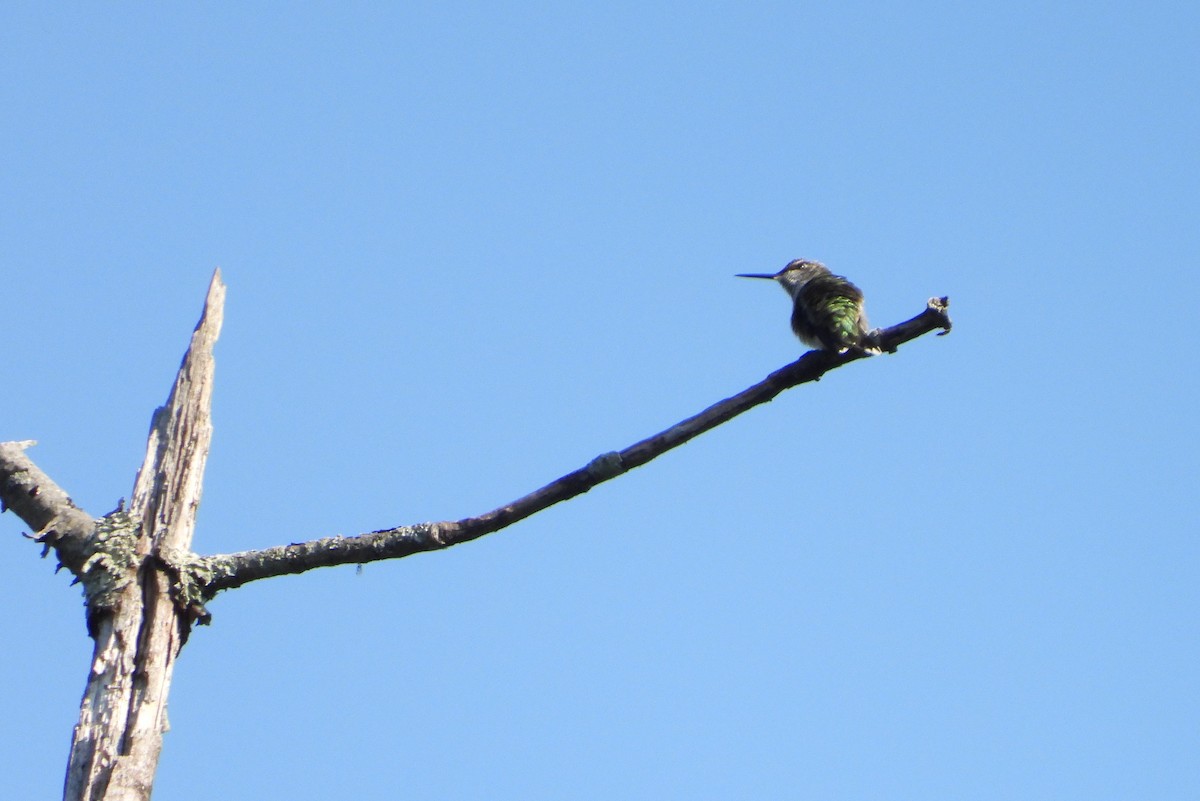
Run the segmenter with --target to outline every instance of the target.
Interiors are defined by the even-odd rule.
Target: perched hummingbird
[[[776,274],[741,274],[736,277],[771,279],[777,281],[793,299],[794,306],[791,321],[792,330],[802,342],[809,346],[838,353],[850,349],[862,352],[880,353],[877,333],[869,329],[863,305],[863,295],[860,289],[844,277],[832,274],[822,263],[799,259],[791,262]]]

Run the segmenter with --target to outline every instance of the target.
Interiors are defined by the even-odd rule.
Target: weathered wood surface
[[[167,721],[166,704],[174,663],[192,622],[173,596],[171,563],[190,550],[212,431],[210,416],[214,367],[213,348],[221,327],[225,289],[218,270],[210,285],[203,313],[166,404],[157,410],[152,422],[145,460],[138,473],[127,518],[137,527],[127,580],[101,608],[89,610],[89,627],[95,640],[93,659],[72,744],[64,792],[66,801],[147,801],[150,797]]]

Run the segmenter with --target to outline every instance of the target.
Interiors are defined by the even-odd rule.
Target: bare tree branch
[[[507,527],[551,506],[586,492],[597,485],[641,465],[797,385],[820,379],[825,373],[850,362],[865,358],[865,354],[848,351],[840,354],[812,350],[796,361],[770,374],[765,380],[662,432],[618,452],[602,454],[585,466],[511,503],[481,515],[452,522],[419,523],[350,537],[338,536],[271,548],[201,558],[195,566],[206,597],[264,578],[304,572],[316,568],[398,558],[466,542]],[[900,345],[935,329],[947,334],[952,326],[947,314],[948,298],[930,298],[925,311],[911,319],[878,333],[882,349],[893,353]]]
[[[0,511],[10,510],[23,520],[34,533],[33,539],[55,549],[61,565],[66,567],[79,577],[91,552],[90,543],[96,523],[91,516],[77,507],[69,496],[27,457],[25,449],[34,445],[33,441],[0,443]]]

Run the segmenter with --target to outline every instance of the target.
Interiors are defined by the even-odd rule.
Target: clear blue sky
[[[216,599],[214,626],[196,631],[177,669],[156,799],[973,799],[1194,799],[1200,796],[1200,539],[1197,535],[1196,318],[1200,240],[1200,11],[1189,3],[639,3],[591,4],[6,4],[0,16],[1,439],[39,439],[30,455],[93,514],[130,492],[152,409],[163,401],[216,265],[230,285],[214,403],[216,432],[195,548],[208,554],[484,512],[734,393],[799,355],[782,291],[731,275],[776,270],[793,257],[819,258],[863,287],[874,323],[888,326],[919,312],[929,295],[949,294],[957,328],[803,386],[607,486],[496,535],[441,553],[260,583]],[[78,590],[25,540],[12,514],[0,517],[0,769],[8,798],[56,798],[90,653]]]

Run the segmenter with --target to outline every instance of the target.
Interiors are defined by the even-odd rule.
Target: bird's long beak
[[[763,279],[769,279],[773,280],[776,276],[772,274],[738,274],[734,277],[756,278]]]

